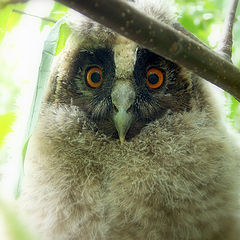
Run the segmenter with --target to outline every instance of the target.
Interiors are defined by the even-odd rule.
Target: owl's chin
[[[129,129],[127,133],[125,139],[127,140],[125,141],[129,141],[133,138],[136,137],[147,124],[147,122],[139,121],[137,121],[133,123]]]
[[[98,122],[96,123],[97,127],[97,131],[104,134],[108,137],[114,139],[119,139],[119,136],[114,124],[111,120],[106,120],[108,121]],[[131,141],[132,138],[136,137],[147,124],[149,122],[145,121],[136,121],[134,122],[133,122],[126,134],[125,139],[127,141]]]
[[[125,141],[130,141],[140,133],[143,128],[151,122],[161,118],[166,115],[172,115],[172,111],[163,109],[161,109],[161,111],[156,112],[152,115],[150,119],[145,118],[145,115],[141,118],[134,119],[132,123],[125,136]],[[90,119],[89,114],[88,117],[91,122],[92,120],[92,122],[95,127],[95,131],[104,134],[109,138],[114,139],[119,139],[118,131],[117,130],[115,124],[113,120],[110,116],[107,118],[103,120]]]

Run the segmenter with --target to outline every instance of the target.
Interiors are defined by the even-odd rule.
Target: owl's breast
[[[69,171],[69,175],[75,176],[71,169],[76,169],[76,172],[82,172],[86,175],[96,176],[103,181],[107,192],[112,188],[120,192],[131,192],[131,196],[135,197],[139,195],[145,199],[153,195],[157,197],[156,201],[165,202],[171,205],[175,204],[169,200],[174,199],[189,199],[192,195],[192,191],[197,193],[199,188],[207,184],[216,178],[221,177],[216,170],[224,168],[224,161],[222,161],[231,150],[226,151],[221,133],[213,125],[209,125],[207,119],[203,121],[205,116],[200,117],[194,113],[189,112],[184,114],[168,115],[143,126],[137,127],[132,137],[126,140],[125,144],[120,144],[118,139],[98,131],[96,125],[89,121],[79,109],[75,107],[64,107],[55,108],[51,106],[45,106],[34,135],[36,139],[36,147],[42,156],[48,156],[40,162],[46,164],[56,165],[56,169]]]
[[[68,108],[64,107],[56,109],[48,107],[41,116],[32,140],[32,150],[28,152],[30,160],[34,160],[41,175],[40,183],[44,190],[44,176],[48,180],[46,184],[50,181],[54,191],[64,197],[70,197],[88,212],[106,220],[112,232],[122,231],[138,233],[140,229],[149,227],[162,232],[169,222],[179,224],[187,224],[184,219],[197,215],[194,219],[195,223],[201,222],[201,216],[208,211],[208,219],[212,217],[212,220],[226,208],[226,197],[232,194],[231,178],[235,177],[235,165],[232,160],[226,161],[224,159],[234,159],[231,154],[232,150],[225,142],[221,132],[217,127],[206,119],[190,112],[182,114],[166,116],[143,126],[135,136],[126,140],[124,144],[120,144],[119,139],[110,137],[97,129],[77,108]],[[133,230],[129,229],[132,222]],[[36,186],[40,188],[37,181]]]
[[[174,117],[169,116],[153,122],[143,127],[140,133],[121,146],[117,140],[109,142],[103,152],[105,156],[103,160],[105,165],[104,170],[104,175],[106,179],[104,187],[106,192],[103,198],[106,208],[107,219],[112,223],[112,231],[127,231],[129,234],[139,232],[139,236],[143,236],[140,229],[155,229],[156,240],[159,232],[166,233],[166,239],[171,233],[171,226],[180,226],[184,229],[191,218],[193,233],[201,224],[206,230],[212,228],[210,222],[214,222],[214,217],[221,218],[221,214],[232,206],[226,205],[226,201],[231,201],[233,189],[231,182],[235,180],[237,174],[234,161],[231,151],[223,140],[222,133],[214,126],[196,118],[193,120],[194,115],[190,113]],[[228,164],[224,159],[232,159]],[[208,217],[211,221],[204,222]],[[228,172],[234,173],[229,176]]]

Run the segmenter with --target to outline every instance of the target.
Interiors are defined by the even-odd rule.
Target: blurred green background
[[[24,4],[12,4],[0,9],[0,181],[0,239],[7,240],[17,240],[33,239],[15,216],[14,204],[12,198],[13,187],[17,177],[19,169],[19,159],[21,154],[21,150],[24,132],[35,84],[37,79],[38,70],[41,59],[41,54],[44,40],[49,32],[55,21],[68,13],[69,9],[62,5],[51,0],[46,1],[36,0],[32,0]],[[190,31],[214,49],[217,45],[225,15],[228,8],[229,0],[176,0],[176,7],[178,11],[179,21]],[[225,112],[227,119],[235,130],[240,131],[240,107],[238,102],[232,97],[225,92],[222,102],[225,106]],[[234,30],[233,63],[240,68],[240,7],[238,7]],[[22,12],[28,13],[35,16],[30,16]],[[16,134],[11,134],[13,128]],[[11,142],[10,146],[4,142]]]

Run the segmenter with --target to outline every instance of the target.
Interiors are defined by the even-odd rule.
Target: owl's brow
[[[108,47],[113,45],[114,42],[116,37],[118,34],[113,31],[110,29],[96,22],[89,19],[88,20],[83,22],[82,24],[82,28],[78,33],[79,36],[81,40],[81,45],[83,44],[84,47],[91,47],[94,45],[98,45],[101,47],[108,46]]]

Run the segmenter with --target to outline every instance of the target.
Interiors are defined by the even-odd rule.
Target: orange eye
[[[102,70],[100,68],[96,67],[94,67],[90,68],[87,72],[86,79],[88,86],[92,87],[93,88],[97,88],[101,86],[103,79],[102,74]]]
[[[148,70],[147,75],[147,81],[146,79],[148,87],[152,89],[156,89],[160,87],[162,85],[164,78],[162,71],[156,68],[152,68]]]

